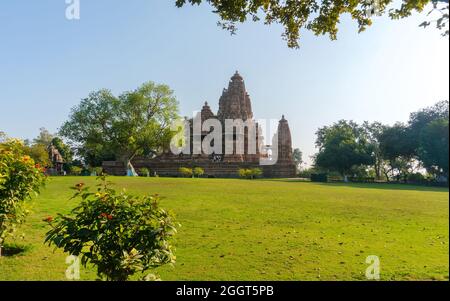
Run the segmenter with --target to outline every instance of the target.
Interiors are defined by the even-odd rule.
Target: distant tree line
[[[341,120],[332,125],[320,128],[317,132],[316,147],[320,150],[314,157],[314,169],[305,172],[334,172],[346,179],[350,177],[372,177],[378,180],[396,181],[419,180],[426,170],[427,176],[435,180],[448,182],[449,170],[448,158],[449,154],[449,101],[442,101],[432,106],[411,114],[408,123],[397,123],[391,126],[385,125],[378,122],[358,124],[352,121]]]

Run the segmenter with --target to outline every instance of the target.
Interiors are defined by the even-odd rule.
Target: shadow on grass
[[[269,181],[278,182],[291,183],[296,184],[309,183],[322,186],[337,187],[356,188],[360,188],[364,189],[368,188],[371,189],[394,190],[424,191],[439,192],[449,192],[449,187],[439,187],[416,185],[396,183],[351,183],[337,182],[327,183],[313,182],[307,181],[300,179],[262,179],[259,181]]]
[[[8,257],[19,256],[24,254],[30,250],[32,248],[29,246],[19,245],[15,244],[11,245],[6,244],[2,249],[1,252],[2,257]]]

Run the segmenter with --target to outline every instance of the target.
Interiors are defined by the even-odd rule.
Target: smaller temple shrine
[[[64,168],[63,170],[64,163],[64,159],[58,149],[52,144],[48,147],[48,149],[49,157],[52,164],[52,167],[47,169],[47,173],[51,175],[63,175],[64,173]]]

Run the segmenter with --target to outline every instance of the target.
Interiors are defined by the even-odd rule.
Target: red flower
[[[53,221],[53,217],[49,216],[44,219],[42,220],[45,222],[51,223]]]
[[[82,183],[79,183],[74,186],[77,188],[80,192],[81,190],[84,186],[86,184]]]
[[[108,220],[112,220],[113,218],[114,217],[110,214],[105,213],[101,213],[99,217],[100,218],[107,218]]]

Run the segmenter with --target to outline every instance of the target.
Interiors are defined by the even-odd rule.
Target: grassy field
[[[318,184],[285,180],[254,180],[141,178],[111,178],[118,188],[124,187],[130,192],[137,194],[159,194],[165,197],[161,205],[174,211],[182,225],[175,241],[177,260],[175,267],[164,267],[157,271],[163,280],[365,280],[366,256],[375,255],[381,259],[381,280],[449,280],[449,189],[428,188],[396,185]],[[39,198],[33,201],[34,211],[20,231],[26,234],[23,240],[10,241],[6,256],[0,258],[0,280],[65,280],[65,261],[66,254],[42,244],[48,227],[42,219],[48,216],[67,212],[75,205],[76,200],[69,201],[72,191],[68,188],[81,181],[89,185],[95,185],[95,178],[53,177]],[[96,280],[95,268],[81,270],[81,280]]]

